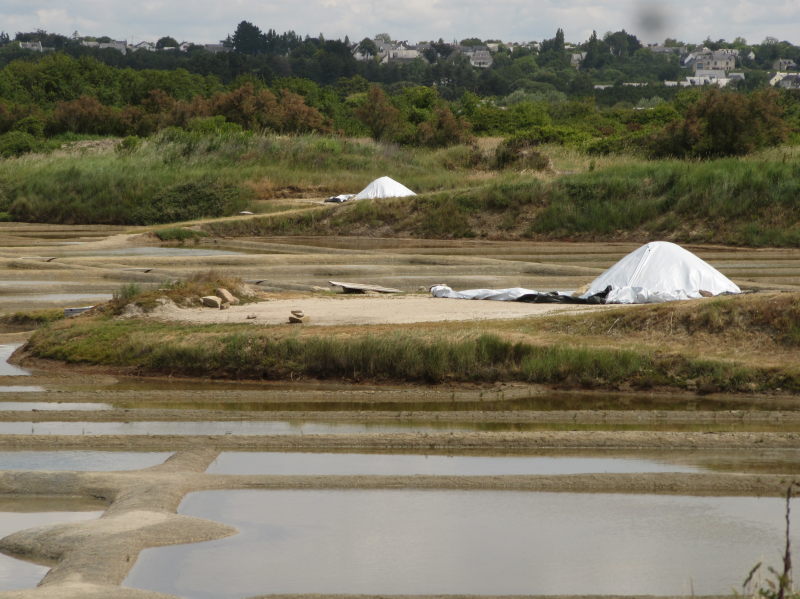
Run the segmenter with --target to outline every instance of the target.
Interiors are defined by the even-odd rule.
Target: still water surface
[[[81,451],[10,451],[0,452],[0,470],[37,470],[60,471],[109,471],[142,469],[160,464],[173,454],[169,452],[140,452]]]
[[[207,473],[218,474],[298,475],[453,475],[470,476],[493,475],[534,475],[596,473],[699,472],[700,468],[645,459],[627,458],[546,456],[457,456],[435,455],[327,453],[243,452],[222,452],[208,469]]]
[[[21,421],[0,421],[0,434],[75,435],[276,435],[390,433],[504,432],[594,430],[717,431],[776,431],[795,430],[797,425],[785,425],[725,423],[717,424],[665,423],[636,423],[630,424],[600,423],[582,424],[555,422],[447,422],[398,421],[393,423],[368,422],[310,421],[246,421],[233,420],[229,421],[135,421],[123,422]]]
[[[6,402],[0,401],[0,411],[91,411],[113,409],[110,404],[87,402],[38,402],[34,401],[30,402]],[[35,386],[25,387],[4,387],[0,386],[0,393],[5,392],[39,392],[44,390],[40,387]]]
[[[29,371],[8,363],[8,360],[13,352],[23,344],[4,344],[0,346],[0,376],[5,376],[30,375]]]
[[[0,538],[21,530],[42,525],[84,521],[98,518],[102,512],[95,511],[91,512],[8,512],[0,511]],[[0,590],[11,590],[35,587],[48,571],[48,567],[16,559],[0,553]]]
[[[220,521],[239,528],[239,535],[210,542],[144,550],[124,584],[194,599],[245,597],[265,593],[447,594],[656,594],[660,595],[727,594],[738,588],[749,571],[760,559],[777,566],[783,542],[784,502],[776,498],[716,498],[627,495],[479,491],[355,490],[317,491],[270,491],[242,490],[193,493],[184,500],[179,513]],[[793,543],[800,543],[800,534],[793,534]]]

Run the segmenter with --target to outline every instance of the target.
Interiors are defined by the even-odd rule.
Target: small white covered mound
[[[595,279],[588,290],[582,297],[587,297],[602,292],[610,286],[611,290],[606,298],[606,303],[649,303],[698,298],[709,295],[718,295],[724,293],[741,293],[740,288],[714,268],[697,256],[675,244],[668,242],[659,241],[649,243],[630,253]]]
[[[355,200],[381,198],[414,196],[417,194],[400,183],[387,176],[383,176],[373,181],[351,199]]]

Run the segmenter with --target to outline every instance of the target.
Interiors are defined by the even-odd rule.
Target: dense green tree
[[[379,86],[372,85],[369,89],[363,103],[354,113],[369,130],[373,138],[377,140],[392,139],[401,130],[401,111],[394,106],[389,98]]]
[[[378,48],[374,41],[368,38],[364,38],[358,45],[358,49],[360,53],[371,58],[377,57],[378,53]]]
[[[764,90],[747,95],[713,88],[706,91],[688,107],[685,118],[676,122],[655,138],[652,146],[653,154],[660,156],[686,156],[704,158],[747,154],[759,148],[778,144],[786,138],[786,124],[782,118],[783,109],[778,101],[779,95],[773,90]]]
[[[258,27],[247,21],[241,21],[238,25],[231,39],[234,51],[242,54],[255,55],[266,52],[266,39],[264,35]]]
[[[177,48],[180,44],[173,38],[168,36],[164,36],[157,40],[156,45],[156,49],[160,50],[166,48]]]

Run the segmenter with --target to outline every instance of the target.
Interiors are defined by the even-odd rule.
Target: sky
[[[82,36],[106,36],[135,43],[144,40],[155,41],[164,36],[196,43],[215,43],[232,33],[243,19],[264,30],[273,29],[280,33],[292,30],[303,36],[323,34],[327,40],[348,37],[354,42],[381,33],[389,33],[393,39],[413,42],[442,39],[449,41],[472,37],[522,42],[552,38],[559,27],[564,30],[566,40],[577,43],[585,41],[595,29],[599,36],[623,28],[645,42],[656,42],[668,37],[689,43],[699,43],[707,38],[732,40],[740,35],[750,43],[760,43],[768,36],[800,45],[800,0],[624,0],[294,0],[60,0],[0,0],[0,30],[11,34],[41,29],[69,36],[76,31]]]

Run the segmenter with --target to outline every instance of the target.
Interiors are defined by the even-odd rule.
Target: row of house
[[[418,59],[425,59],[426,50],[432,49],[433,44],[429,42],[421,42],[417,44],[410,44],[406,41],[391,42],[379,37],[372,40],[377,52],[374,56],[363,52],[360,44],[353,44],[352,49],[353,56],[358,60],[362,61],[375,60],[381,64],[385,64],[393,62],[408,62]],[[448,44],[452,51],[467,56],[472,66],[478,68],[488,68],[493,64],[492,49],[488,46],[464,46],[456,44]],[[494,44],[496,51],[500,44]]]
[[[143,41],[136,44],[130,44],[125,41],[118,41],[102,42],[81,40],[80,44],[85,47],[100,49],[112,49],[120,52],[124,54],[141,50],[154,52],[157,51],[176,51],[185,52],[198,45],[188,42],[184,42],[176,47],[164,47],[158,50],[155,43],[147,41]],[[55,48],[42,46],[40,41],[34,42],[19,42],[20,48],[30,50],[37,52],[50,52],[55,50]],[[214,53],[226,52],[231,49],[220,43],[218,44],[204,44],[199,46],[207,51]]]

